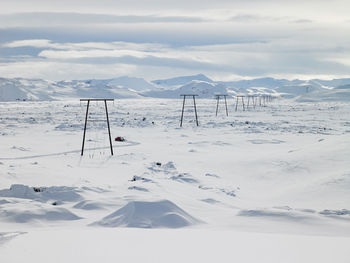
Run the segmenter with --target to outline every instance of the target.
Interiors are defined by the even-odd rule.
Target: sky
[[[216,80],[231,80],[264,77],[309,79],[314,78],[332,79],[350,76],[350,0],[310,0],[306,1],[260,0],[185,0],[170,1],[164,0],[59,0],[0,0],[0,77],[40,78],[49,80],[100,79],[123,76],[140,77],[150,80],[202,73]]]

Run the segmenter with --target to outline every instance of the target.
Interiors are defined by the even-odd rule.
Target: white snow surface
[[[115,212],[92,224],[93,225],[108,227],[123,227],[150,228],[181,228],[199,223],[200,221],[194,218],[173,203],[167,200],[159,200],[161,201],[150,202],[136,201],[132,201]]]
[[[84,156],[80,156],[86,105],[76,100],[0,102],[0,262],[218,262],[226,261],[255,262],[349,262],[350,258],[350,103],[338,100],[303,102],[298,99],[277,99],[263,107],[235,110],[234,100],[228,98],[229,117],[225,115],[223,102],[219,106],[218,117],[215,116],[216,103],[215,99],[197,99],[199,126],[195,125],[193,104],[186,105],[183,127],[179,127],[182,103],[181,99],[162,99],[146,98],[117,100],[109,105],[112,139],[118,136],[126,138],[123,142],[113,141],[114,156],[110,155],[106,123],[102,122],[88,122]],[[89,120],[96,119],[105,120],[104,104],[93,102],[90,108]],[[347,86],[329,91],[347,91]]]

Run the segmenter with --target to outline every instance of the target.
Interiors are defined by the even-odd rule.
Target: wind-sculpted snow
[[[73,206],[73,208],[85,210],[102,210],[104,209],[104,205],[103,203],[91,200],[84,200],[80,202]]]
[[[69,221],[82,219],[76,215],[68,210],[64,208],[49,207],[51,208],[32,208],[27,210],[9,209],[2,209],[0,212],[0,220],[4,220],[8,222],[15,223],[25,223],[43,221]]]
[[[163,200],[159,201],[148,202],[138,201],[134,201],[130,202],[115,212],[92,224],[93,226],[114,227],[123,227],[146,228],[179,228],[194,225],[200,223],[200,221],[190,215],[175,204],[168,200]]]
[[[333,251],[324,262],[334,262],[334,247],[344,246],[345,255],[349,255],[348,245],[350,234],[350,171],[349,167],[350,141],[350,105],[347,101],[300,102],[296,99],[277,99],[264,105],[235,110],[235,100],[228,96],[228,117],[222,103],[216,116],[216,99],[200,99],[196,100],[199,126],[195,123],[193,105],[189,102],[185,107],[183,127],[180,126],[182,99],[155,99],[151,98],[116,100],[108,106],[114,156],[110,154],[108,131],[103,103],[90,103],[84,153],[81,154],[86,105],[77,99],[61,101],[24,101],[0,103],[0,227],[0,262],[24,262],[23,253],[30,248],[32,254],[39,255],[53,246],[50,255],[63,251],[63,245],[75,255],[78,249],[96,255],[83,262],[101,261],[107,246],[117,254],[135,248],[135,242],[139,242],[137,251],[142,255],[146,248],[152,250],[156,239],[165,249],[177,234],[177,239],[166,253],[173,254],[173,248],[191,238],[187,246],[182,246],[181,254],[198,248],[198,255],[217,246],[226,246],[221,252],[209,257],[208,261],[226,261],[216,256],[232,248],[231,240],[236,240],[236,247],[249,237],[261,237],[253,251],[277,237],[276,244],[286,243],[287,249],[275,260],[299,253],[294,247],[302,240],[311,239],[307,251],[322,237],[326,239],[333,237],[325,246]],[[320,252],[318,246],[310,255],[305,262],[312,262]],[[6,238],[19,230],[28,233],[11,239]],[[251,241],[242,245],[248,251],[252,250]],[[327,91],[347,91],[347,86]],[[254,88],[254,92],[263,92],[267,89]],[[126,141],[117,141],[116,137],[123,137]],[[321,88],[325,83],[313,83]],[[174,262],[187,262],[187,258]],[[295,241],[291,246],[288,237]],[[14,255],[18,255],[18,260],[12,260]],[[202,246],[194,246],[200,241]],[[297,259],[289,262],[301,262]]]
[[[9,241],[14,238],[23,234],[26,234],[26,232],[0,232],[0,245],[1,245]]]
[[[62,186],[60,187],[56,186],[52,187],[31,187],[19,184],[15,184],[10,187],[10,189],[6,189],[0,190],[0,197],[8,197],[17,198],[30,199],[43,202],[47,202],[49,200],[70,201],[76,201],[82,199],[78,189],[71,187]]]
[[[309,218],[305,215],[303,215],[291,212],[285,211],[279,211],[259,210],[242,210],[244,211],[240,211],[238,215],[240,216],[249,217],[266,217],[271,218],[277,220],[288,220],[297,221],[302,220],[306,220]]]

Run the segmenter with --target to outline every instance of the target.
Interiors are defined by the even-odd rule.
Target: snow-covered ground
[[[122,136],[127,140],[121,143],[113,140],[114,156],[110,156],[106,124],[102,122],[89,122],[84,157],[80,156],[85,105],[77,101],[0,102],[0,262],[224,262],[350,262],[350,104],[346,102],[300,102],[280,99],[261,107],[235,111],[233,100],[229,100],[229,116],[225,117],[223,104],[215,118],[215,100],[198,99],[199,128],[195,124],[191,101],[187,105],[183,127],[179,127],[182,101],[174,99],[119,99],[109,105],[112,137]],[[90,118],[104,120],[104,109],[102,103],[91,103]]]

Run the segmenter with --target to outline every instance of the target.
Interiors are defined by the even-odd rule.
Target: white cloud
[[[159,0],[117,0],[51,1],[35,0],[31,1],[13,0],[6,3],[0,11],[0,61],[10,69],[15,70],[14,66],[26,65],[37,66],[36,71],[47,72],[42,63],[51,63],[51,68],[56,66],[69,78],[76,78],[74,74],[81,76],[79,72],[69,70],[78,64],[88,68],[96,67],[109,69],[115,65],[127,65],[133,68],[127,75],[141,73],[150,75],[159,74],[156,78],[176,72],[202,72],[214,76],[235,76],[248,77],[266,75],[290,76],[295,75],[343,75],[350,71],[349,64],[345,58],[350,57],[350,24],[345,22],[348,18],[348,9],[350,2],[339,0],[332,1],[318,0],[304,1],[300,0],[286,1],[268,0],[263,1],[223,0],[214,1],[184,0],[173,1]],[[11,73],[3,68],[2,73],[8,75],[33,73],[30,67],[24,67]],[[101,70],[97,73],[87,70],[85,75],[92,74],[106,75]],[[67,66],[66,71],[61,65]]]
[[[52,44],[50,40],[44,39],[31,39],[29,40],[23,40],[15,41],[3,44],[2,46],[5,47],[13,48],[20,47],[26,47],[26,46],[30,47],[34,47],[43,48],[52,47]]]
[[[50,80],[60,80],[79,79],[108,78],[118,76],[133,74],[137,67],[129,64],[120,64],[120,63],[105,65],[82,64],[76,63],[70,63],[51,61],[30,60],[32,61],[23,61],[11,63],[0,63],[0,75],[12,78],[20,76],[26,78],[38,78]],[[19,76],[18,72],[22,72]]]

